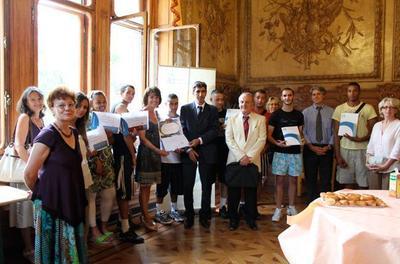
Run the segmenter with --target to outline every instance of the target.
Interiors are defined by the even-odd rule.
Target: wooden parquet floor
[[[219,263],[223,264],[234,263],[287,263],[280,248],[277,237],[282,231],[288,227],[285,223],[285,219],[278,223],[271,222],[271,217],[274,207],[271,205],[261,205],[258,209],[262,215],[258,223],[259,230],[253,231],[248,228],[243,220],[240,226],[236,231],[229,231],[228,226],[228,220],[224,220],[216,216],[212,220],[211,228],[207,230],[200,226],[196,219],[194,228],[190,230],[185,230],[182,224],[174,224],[170,226],[162,226],[158,232],[144,233],[143,228],[136,231],[145,237],[145,243],[140,245],[134,245],[117,241],[113,241],[113,245],[105,246],[90,245],[89,249],[90,263],[177,263]]]
[[[112,245],[105,246],[89,245],[89,258],[91,263],[105,264],[114,263],[180,263],[184,264],[191,263],[219,263],[223,264],[234,263],[242,264],[253,263],[288,263],[281,251],[277,236],[288,227],[284,216],[278,224],[271,221],[272,214],[274,209],[272,190],[266,187],[259,199],[262,205],[257,206],[261,216],[258,222],[259,230],[253,231],[247,227],[245,221],[241,220],[240,227],[234,232],[228,230],[228,220],[222,219],[215,214],[211,222],[211,226],[209,230],[204,229],[198,222],[197,216],[194,227],[190,230],[185,230],[183,224],[174,223],[170,226],[160,226],[159,231],[147,233],[142,227],[136,232],[145,238],[145,243],[140,245],[133,245],[115,240]],[[305,206],[300,197],[297,208],[302,210]],[[133,220],[137,222],[138,218]]]

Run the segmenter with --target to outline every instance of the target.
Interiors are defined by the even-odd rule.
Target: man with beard
[[[295,110],[293,105],[294,95],[294,91],[290,88],[284,88],[281,93],[282,108],[274,112],[271,117],[268,130],[268,139],[274,152],[274,155],[272,165],[272,172],[276,177],[276,208],[272,217],[272,221],[278,222],[281,217],[281,209],[283,197],[283,191],[285,178],[288,176],[289,180],[289,205],[287,209],[287,215],[296,215],[297,211],[294,205],[297,185],[297,177],[301,175],[302,171],[302,162],[301,149],[300,145],[290,146],[286,144],[282,130],[285,127],[297,126],[301,135],[304,122],[303,114],[299,111]]]

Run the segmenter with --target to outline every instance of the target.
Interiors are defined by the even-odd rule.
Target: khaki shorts
[[[340,148],[341,155],[348,165],[345,169],[337,166],[337,172],[336,177],[337,181],[341,184],[352,184],[357,183],[359,187],[368,187],[368,179],[369,171],[366,166],[366,149],[356,150]]]

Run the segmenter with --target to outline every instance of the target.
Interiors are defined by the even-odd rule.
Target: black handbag
[[[258,171],[258,167],[254,164],[250,164],[246,166],[242,166],[239,162],[234,162],[227,165],[225,173],[225,181],[228,187],[239,187],[256,188],[260,179],[260,175]]]

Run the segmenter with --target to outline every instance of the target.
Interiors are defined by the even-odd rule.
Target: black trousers
[[[304,161],[304,165],[306,185],[307,191],[308,201],[310,202],[319,197],[319,192],[326,192],[331,190],[332,167],[333,163],[333,150],[329,150],[326,155],[321,156],[312,151],[305,145],[303,155]],[[318,188],[318,174],[320,177],[320,188]],[[322,144],[317,146],[323,146]]]
[[[196,163],[190,162],[192,163],[183,163],[184,192],[185,217],[192,218],[194,217],[193,196],[193,189],[195,184],[197,165],[198,163],[200,177],[202,188],[201,204],[201,208],[199,214],[200,218],[207,218],[211,216],[211,199],[212,185],[215,181],[216,176],[215,171],[215,164],[208,164],[200,162]]]
[[[239,221],[238,208],[241,196],[241,190],[244,189],[245,207],[245,213],[246,221],[255,221],[256,217],[257,207],[257,187],[252,188],[230,187],[228,187],[228,213],[231,221]]]

